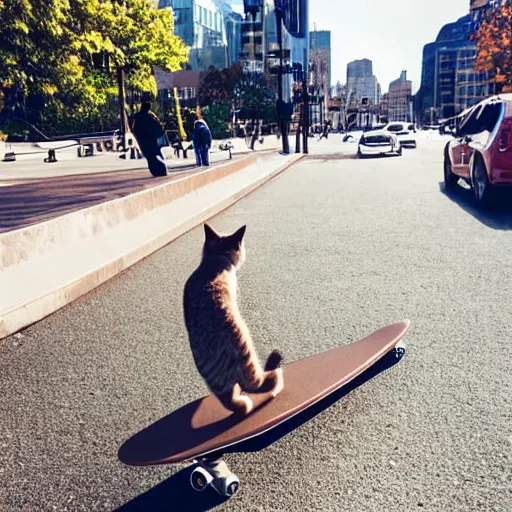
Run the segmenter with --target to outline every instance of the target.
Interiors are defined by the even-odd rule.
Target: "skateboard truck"
[[[386,326],[374,332],[365,338],[295,362],[284,366],[283,371],[287,386],[280,399],[268,401],[263,394],[251,394],[257,412],[241,419],[230,415],[215,396],[211,394],[185,405],[136,434],[119,448],[119,459],[126,464],[143,466],[161,464],[190,464],[189,480],[192,488],[199,492],[211,486],[220,496],[228,498],[236,494],[240,486],[239,478],[231,472],[222,458],[225,453],[256,451],[263,449],[318,414],[317,404],[323,399],[327,399],[326,405],[319,405],[320,410],[327,407],[352,390],[398,363],[405,355],[405,346],[401,340],[409,329],[410,321],[405,321]],[[299,419],[299,414],[310,408],[311,412]],[[311,376],[305,384],[304,375]],[[279,427],[289,421],[288,427]]]
[[[225,462],[221,459],[209,459],[194,460],[193,462],[196,466],[190,476],[190,483],[193,489],[199,492],[203,491],[210,485],[221,495],[225,497],[231,497],[238,491],[240,484],[239,478],[231,472]]]

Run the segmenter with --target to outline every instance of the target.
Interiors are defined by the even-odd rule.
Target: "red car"
[[[444,180],[446,190],[454,187],[460,178],[466,181],[471,187],[477,204],[483,206],[488,205],[494,188],[512,185],[512,94],[499,94],[491,97],[479,103],[461,115],[459,125],[455,134],[455,138],[446,144],[444,156]]]

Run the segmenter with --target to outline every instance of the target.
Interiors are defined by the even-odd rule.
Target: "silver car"
[[[383,129],[388,131],[396,135],[399,141],[403,147],[407,147],[416,148],[417,146],[416,129],[414,124],[409,122],[404,122],[398,121],[388,123]]]
[[[362,135],[359,141],[357,155],[358,158],[363,158],[367,156],[392,155],[398,156],[402,155],[402,147],[395,135],[385,130],[380,130],[376,131],[368,132]]]

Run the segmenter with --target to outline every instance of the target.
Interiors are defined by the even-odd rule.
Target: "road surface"
[[[262,452],[230,455],[226,460],[243,482],[240,492],[217,510],[254,512],[289,511],[480,511],[509,512],[512,508],[512,369],[510,287],[512,210],[506,206],[486,215],[473,209],[469,193],[462,189],[449,198],[442,190],[442,142],[425,141],[399,158],[354,160],[336,138],[311,143],[312,155],[211,221],[216,229],[230,231],[247,223],[247,260],[239,275],[240,307],[262,356],[279,346],[288,362],[356,340],[389,323],[409,317],[414,324],[405,339],[408,351],[402,363],[371,381],[299,429]],[[10,511],[197,510],[208,510],[217,504],[215,492],[193,493],[188,486],[188,474],[179,467],[127,468],[117,461],[117,449],[131,435],[207,391],[192,361],[182,317],[182,288],[199,259],[203,232],[199,227],[81,299],[21,333],[0,342],[0,510]]]

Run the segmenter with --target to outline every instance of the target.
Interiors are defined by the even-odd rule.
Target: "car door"
[[[466,178],[470,178],[470,162],[473,150],[470,144],[472,141],[472,135],[479,132],[478,116],[483,106],[478,104],[472,111],[470,111],[457,130],[456,138],[450,144],[450,158],[452,166],[452,172],[457,175]]]
[[[469,164],[471,156],[473,150],[470,148],[469,144],[471,140],[470,136],[464,136],[456,139],[450,143],[450,156],[452,167],[452,172],[459,176],[469,178]]]

